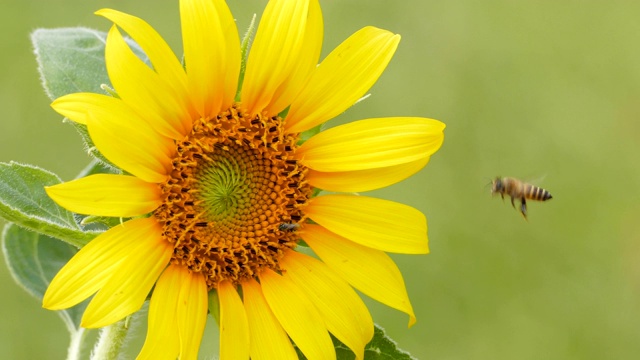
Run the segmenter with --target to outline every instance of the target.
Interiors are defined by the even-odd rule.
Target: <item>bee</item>
[[[521,204],[520,211],[526,220],[527,218],[527,213],[526,200],[545,201],[552,199],[552,195],[546,190],[542,188],[529,184],[517,179],[509,177],[496,177],[492,182],[491,194],[494,195],[499,193],[503,199],[505,194],[511,197],[512,206],[515,208],[514,199],[520,199]]]
[[[291,232],[299,229],[300,227],[301,226],[297,223],[281,223],[278,227],[279,230],[285,232]]]

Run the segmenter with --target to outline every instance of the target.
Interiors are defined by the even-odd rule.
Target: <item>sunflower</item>
[[[107,326],[139,310],[150,293],[147,337],[138,358],[196,359],[207,316],[208,292],[215,292],[219,301],[220,359],[297,359],[291,340],[310,359],[336,358],[329,332],[353,350],[359,360],[374,331],[370,313],[353,288],[409,315],[409,326],[416,321],[400,272],[385,252],[420,254],[428,253],[426,218],[418,210],[400,203],[351,194],[391,185],[419,171],[442,144],[444,124],[432,119],[405,117],[365,119],[321,131],[304,142],[301,134],[340,114],[362,97],[380,76],[397,48],[400,36],[374,27],[363,27],[340,45],[318,65],[324,25],[318,0],[272,0],[267,4],[246,62],[246,70],[241,71],[241,45],[233,16],[223,0],[180,0],[185,67],[151,25],[136,17],[107,8],[96,12],[114,23],[107,37],[105,52],[108,75],[117,96],[78,92],[56,99],[51,107],[71,120],[85,125],[96,147],[123,174],[98,174],[46,188],[48,195],[63,207],[80,214],[124,218],[123,223],[104,232],[79,251],[56,275],[44,296],[45,309],[66,309],[94,295],[83,315],[82,327],[95,328]],[[123,39],[121,29],[134,39],[147,54],[151,67],[139,59]],[[313,250],[317,258],[295,250],[302,240]],[[332,194],[316,196],[321,189]]]

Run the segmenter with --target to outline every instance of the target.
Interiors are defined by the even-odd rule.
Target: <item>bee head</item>
[[[504,187],[503,185],[502,178],[501,177],[497,177],[491,182],[492,187],[491,191],[492,195],[495,195],[496,193],[500,193],[504,191]]]

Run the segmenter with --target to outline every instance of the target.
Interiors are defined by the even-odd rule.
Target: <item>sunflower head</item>
[[[236,285],[259,275],[264,268],[283,271],[278,262],[286,249],[294,249],[300,237],[294,230],[285,228],[282,224],[303,223],[305,219],[304,208],[314,188],[304,179],[308,169],[292,156],[296,146],[297,136],[283,132],[283,120],[278,117],[252,116],[237,109],[238,103],[231,108],[212,119],[197,119],[190,134],[182,140],[176,142],[177,154],[172,163],[172,170],[166,182],[162,184],[162,204],[152,214],[163,225],[163,235],[174,247],[171,263],[184,266],[190,270],[204,274],[209,289],[216,288],[220,281],[228,280]]]
[[[355,32],[318,64],[324,27],[318,0],[269,0],[241,74],[241,46],[233,17],[223,0],[180,0],[185,67],[154,29],[138,17],[107,9],[97,12],[115,23],[107,37],[105,52],[107,69],[116,96],[82,93],[70,94],[55,100],[52,108],[86,128],[95,146],[122,174],[97,174],[47,188],[48,195],[62,206],[77,213],[128,219],[89,242],[55,277],[45,295],[44,306],[51,309],[68,308],[94,295],[83,316],[84,327],[102,327],[138,311],[150,293],[149,330],[140,358],[195,358],[207,315],[207,292],[215,292],[220,303],[221,358],[297,359],[291,340],[309,358],[332,359],[335,355],[329,332],[353,350],[359,360],[374,330],[368,310],[353,288],[409,315],[410,326],[416,321],[400,272],[385,252],[420,254],[428,253],[426,217],[414,208],[393,202],[354,194],[395,184],[421,170],[442,144],[444,123],[416,116],[366,119],[331,128],[304,139],[301,134],[339,115],[365,95],[387,65],[401,40],[398,35],[370,26]],[[148,55],[150,65],[137,58],[119,31],[126,31]],[[321,260],[295,251],[303,240]]]

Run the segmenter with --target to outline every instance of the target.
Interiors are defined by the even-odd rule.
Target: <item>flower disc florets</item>
[[[153,213],[163,226],[163,236],[175,246],[171,263],[187,266],[190,270],[204,274],[209,289],[216,288],[220,281],[227,280],[237,283],[241,280],[257,276],[264,267],[280,271],[278,262],[286,248],[294,248],[299,238],[291,228],[280,225],[290,223],[298,223],[304,220],[303,209],[313,190],[304,180],[307,169],[292,158],[298,137],[284,133],[281,118],[256,116],[249,119],[236,105],[216,117],[196,120],[190,134],[182,141],[177,143],[177,155],[173,161],[173,169],[168,180],[162,186],[163,204]]]

